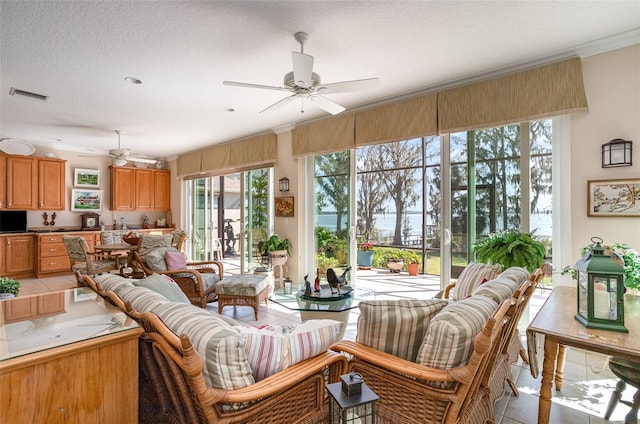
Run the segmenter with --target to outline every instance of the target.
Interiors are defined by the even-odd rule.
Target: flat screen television
[[[6,210],[4,211],[0,211],[0,233],[8,233],[27,232],[27,211],[20,211]]]

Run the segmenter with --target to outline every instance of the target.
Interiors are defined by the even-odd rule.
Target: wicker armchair
[[[223,263],[215,261],[188,262],[185,269],[173,270],[166,270],[154,269],[150,267],[144,257],[138,252],[134,252],[134,261],[147,276],[154,273],[167,275],[173,279],[193,304],[202,308],[206,308],[207,303],[215,301],[218,298],[215,290],[215,283],[223,279]],[[213,267],[217,267],[217,272]]]
[[[509,311],[516,305],[514,299],[510,298],[503,301],[490,318],[486,321],[482,330],[475,337],[471,357],[465,365],[449,369],[439,369],[425,366],[352,341],[344,340],[333,345],[330,349],[350,355],[349,370],[362,374],[366,383],[380,398],[376,406],[376,423],[461,423],[476,424],[492,420],[492,405],[487,405],[488,394],[482,385],[483,377],[490,372],[492,355],[502,344],[504,326],[510,323]]]
[[[108,256],[90,251],[87,241],[81,236],[62,235],[62,240],[68,253],[71,265],[71,271],[76,274],[78,282],[81,285],[81,281],[78,275],[89,275],[93,276],[102,273],[120,269],[120,256],[116,255]]]
[[[139,344],[141,380],[151,383],[140,387],[146,391],[140,402],[150,398],[153,403],[148,409],[141,405],[141,410],[150,411],[159,422],[202,423],[285,424],[289,423],[306,424],[327,422],[328,412],[325,384],[340,381],[340,375],[346,374],[347,360],[345,356],[331,351],[327,351],[286,368],[247,387],[231,390],[216,389],[207,386],[203,374],[203,359],[193,346],[188,336],[184,334],[179,336],[169,329],[158,316],[150,312],[138,312],[112,291],[105,290],[90,277],[83,276],[87,285],[108,301],[124,311],[141,325],[145,332],[141,335]]]

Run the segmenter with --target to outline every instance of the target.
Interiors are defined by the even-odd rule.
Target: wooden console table
[[[537,342],[536,338],[540,335],[544,336],[544,354],[538,414],[538,423],[548,424],[550,415],[553,383],[555,380],[556,390],[561,390],[563,382],[564,360],[565,347],[569,346],[608,355],[621,357],[640,362],[640,331],[635,324],[640,320],[640,297],[636,296],[625,295],[625,323],[630,333],[625,333],[592,329],[588,329],[579,323],[574,317],[577,311],[577,291],[575,287],[560,286],[554,289],[527,329],[527,335],[531,372],[534,378],[538,377],[537,348]]]
[[[143,330],[123,313],[105,302],[88,288],[74,288],[63,292],[65,308],[55,315],[32,316],[21,321],[5,321],[11,302],[22,301],[22,297],[0,301],[0,328],[0,422],[5,423],[138,423],[138,339]]]

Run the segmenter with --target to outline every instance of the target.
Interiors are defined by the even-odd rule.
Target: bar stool
[[[611,357],[609,360],[609,366],[611,370],[616,376],[620,378],[612,395],[606,410],[604,417],[605,421],[609,419],[618,403],[622,403],[631,407],[631,409],[625,418],[625,424],[637,423],[637,415],[640,404],[640,363],[633,361],[617,357]],[[622,393],[626,388],[627,383],[637,389],[632,402],[621,399]]]

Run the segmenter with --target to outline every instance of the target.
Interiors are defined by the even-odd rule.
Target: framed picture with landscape
[[[89,211],[101,211],[103,202],[103,190],[73,189],[71,199],[71,210],[84,212]]]
[[[100,171],[96,170],[85,169],[75,168],[74,173],[74,186],[79,187],[93,187],[97,188],[100,184]]]
[[[588,181],[588,216],[599,217],[636,217],[640,216],[640,178],[636,179],[606,180],[592,180]]]

